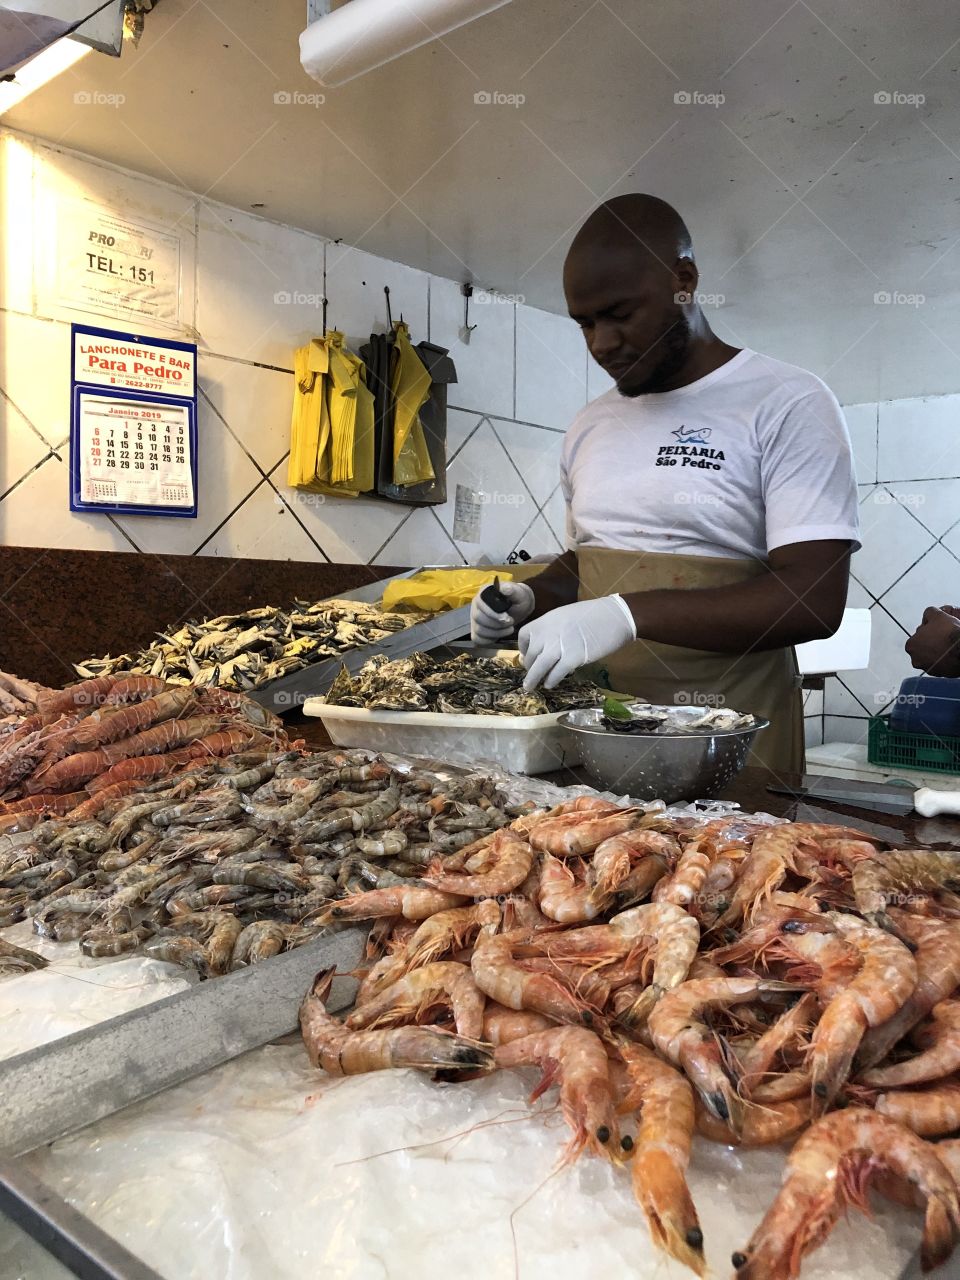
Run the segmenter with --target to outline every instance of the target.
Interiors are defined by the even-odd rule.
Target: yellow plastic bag
[[[432,383],[431,376],[410,344],[408,327],[401,321],[395,327],[395,351],[391,388],[395,401],[393,483],[405,487],[433,480],[435,476],[419,413],[429,395]]]
[[[423,571],[411,577],[389,583],[383,592],[382,607],[387,610],[405,606],[425,611],[439,611],[461,607],[470,602],[478,591],[492,582],[497,575],[501,582],[512,581],[514,575],[501,571],[497,573],[480,569],[433,569]]]

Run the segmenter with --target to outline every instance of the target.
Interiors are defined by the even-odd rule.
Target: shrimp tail
[[[930,1271],[944,1263],[950,1256],[960,1236],[960,1223],[958,1223],[955,1205],[951,1205],[936,1195],[931,1195],[927,1202],[921,1248],[921,1264],[924,1272]]]

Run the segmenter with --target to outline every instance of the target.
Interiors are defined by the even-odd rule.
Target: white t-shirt
[[[857,491],[849,436],[837,399],[816,375],[745,348],[721,367],[697,381],[673,391],[624,398],[614,387],[581,410],[566,434],[561,459],[561,483],[567,506],[567,547],[597,547],[687,555],[767,558],[768,552],[783,545],[814,540],[848,540],[859,546]]]

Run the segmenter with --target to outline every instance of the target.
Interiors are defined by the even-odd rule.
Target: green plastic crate
[[[930,735],[898,731],[891,728],[888,716],[874,716],[869,722],[867,759],[872,764],[948,774],[960,774],[960,737]]]

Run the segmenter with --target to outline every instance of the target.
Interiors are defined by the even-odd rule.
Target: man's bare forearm
[[[577,556],[575,551],[567,551],[549,564],[541,573],[530,579],[528,585],[533,589],[536,602],[536,606],[532,617],[536,618],[553,609],[574,602],[578,599],[579,583]]]

